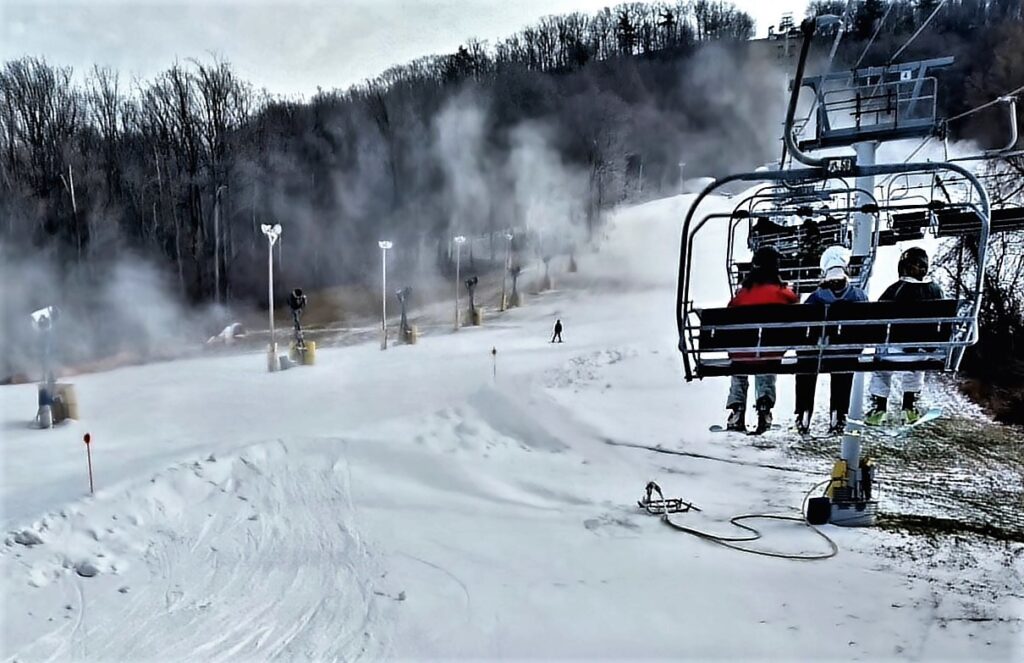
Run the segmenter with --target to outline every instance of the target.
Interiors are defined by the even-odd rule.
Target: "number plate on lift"
[[[826,173],[831,176],[844,176],[853,174],[856,167],[856,158],[853,156],[844,156],[842,157],[832,157],[824,159],[824,168]]]

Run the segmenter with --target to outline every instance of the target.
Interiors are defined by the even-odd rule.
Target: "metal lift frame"
[[[755,172],[732,175],[712,182],[703,189],[689,209],[683,225],[676,299],[676,319],[680,350],[683,355],[686,381],[701,378],[699,343],[694,343],[692,332],[700,326],[690,323],[690,316],[699,312],[690,297],[692,258],[695,236],[709,222],[716,219],[730,219],[733,215],[721,213],[708,214],[695,224],[694,219],[702,202],[725,185],[738,182],[763,182],[794,183],[832,180],[825,168],[806,168],[771,172]],[[967,204],[981,219],[978,247],[978,265],[985,265],[990,227],[990,210],[987,192],[973,173],[956,164],[928,162],[863,166],[854,166],[849,175],[856,177],[865,177],[909,173],[938,173],[951,171],[962,176],[971,183],[978,195],[978,204]],[[984,270],[978,270],[972,297],[966,297],[967,310],[965,314],[946,319],[929,320],[915,319],[884,321],[894,324],[916,324],[924,322],[951,323],[959,327],[952,340],[944,343],[929,342],[925,345],[945,347],[949,353],[945,370],[956,370],[962,358],[963,350],[977,341],[977,319],[980,310]],[[801,352],[822,352],[823,347],[817,345],[791,348]],[[867,211],[876,215],[888,210],[888,206],[871,205]],[[735,371],[715,374],[748,374],[749,369],[738,363]],[[854,370],[868,371],[877,370],[870,362],[863,362],[863,366]],[[739,352],[749,351],[753,348],[740,347],[729,350]]]

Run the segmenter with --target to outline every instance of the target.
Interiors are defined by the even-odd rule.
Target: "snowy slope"
[[[28,430],[36,395],[34,385],[0,388],[4,446],[2,500],[7,542],[0,550],[3,591],[3,658],[21,660],[205,660],[439,658],[669,658],[1021,660],[1022,563],[987,548],[972,549],[973,568],[927,564],[878,552],[900,537],[883,532],[822,528],[840,545],[840,556],[823,562],[795,562],[742,554],[673,531],[634,506],[649,478],[704,509],[675,518],[693,526],[729,533],[728,517],[745,512],[795,512],[807,490],[828,471],[827,463],[789,460],[779,447],[756,448],[745,440],[706,432],[724,416],[725,380],[683,384],[672,316],[679,226],[687,199],[673,198],[623,211],[600,254],[581,258],[581,274],[560,276],[565,289],[538,297],[482,327],[380,351],[375,343],[321,351],[316,366],[268,375],[261,354],[199,359],[124,369],[76,378],[83,420],[51,431]],[[825,543],[797,523],[767,523],[763,548],[794,553],[826,552]],[[725,297],[723,257],[709,242],[700,298]],[[82,433],[91,432],[98,493],[88,497]],[[565,324],[565,345],[547,343],[556,316]],[[791,410],[791,381],[781,380],[779,413]],[[491,347],[498,349],[496,379],[492,373]]]

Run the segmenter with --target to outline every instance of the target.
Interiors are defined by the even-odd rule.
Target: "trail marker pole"
[[[496,347],[492,347],[491,353],[492,357],[492,378],[496,383],[496,358],[497,352]]]
[[[87,455],[88,471],[89,478],[90,494],[94,494],[94,490],[93,473],[91,459],[91,434],[86,433],[83,439],[86,446]]]

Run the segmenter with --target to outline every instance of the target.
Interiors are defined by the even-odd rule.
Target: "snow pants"
[[[728,400],[727,409],[741,408],[745,410],[747,403],[747,395],[749,387],[749,376],[743,375],[733,375],[731,379],[731,383]],[[776,375],[755,375],[755,404],[763,399],[767,399],[769,408],[774,407],[776,399]]]
[[[888,399],[890,395],[892,382],[894,373],[889,371],[882,371],[878,372],[874,372],[869,386],[869,393],[873,396]],[[901,380],[901,385],[904,393],[910,392],[917,393],[921,392],[923,388],[924,373],[920,371],[907,371],[900,372]]]
[[[831,390],[830,405],[831,410],[843,416],[848,414],[854,375],[850,373],[835,373],[830,375],[830,386]],[[818,375],[806,375],[798,374],[795,379],[796,385],[796,404],[795,411],[798,415],[804,412],[813,412],[814,407],[817,379]]]

